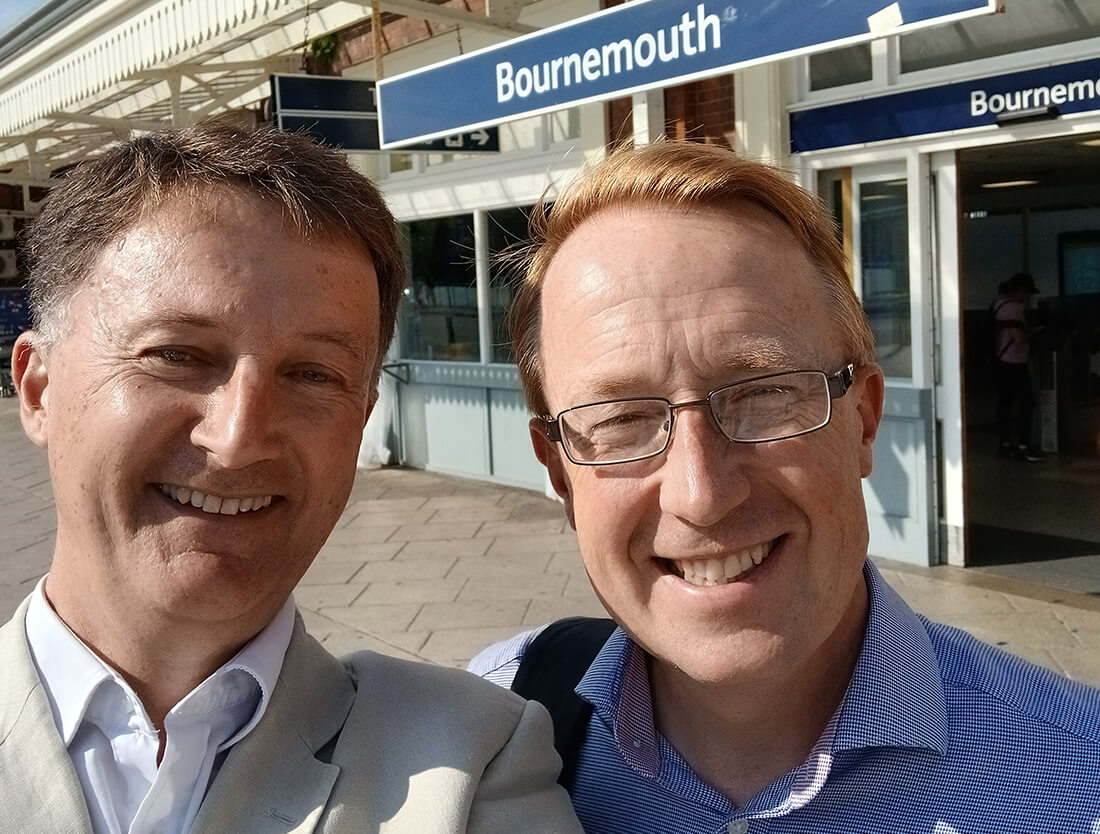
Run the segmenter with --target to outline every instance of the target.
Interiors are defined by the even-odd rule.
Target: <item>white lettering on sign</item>
[[[972,118],[989,114],[996,115],[1001,113],[1040,108],[1093,99],[1100,97],[1100,79],[1083,79],[1077,81],[1010,91],[991,93],[983,89],[975,89],[970,94],[970,110]]]
[[[699,3],[694,18],[688,11],[683,14],[680,21],[654,33],[646,32],[631,40],[626,38],[528,66],[516,67],[507,60],[496,65],[497,103],[504,103],[516,97],[522,99],[565,87],[597,81],[605,77],[631,72],[636,68],[646,69],[657,61],[665,63],[721,47],[721,22],[717,14],[707,14],[704,3]]]

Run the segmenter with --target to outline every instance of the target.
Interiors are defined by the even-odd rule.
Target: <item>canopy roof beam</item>
[[[192,123],[225,109],[254,108],[268,93],[264,86],[270,74],[301,72],[302,45],[311,35],[336,32],[362,21],[367,5],[361,0],[112,0],[107,4],[86,3],[86,11],[41,35],[34,45],[0,63],[0,144],[0,171],[35,182],[46,181],[50,171],[74,162],[129,133]],[[504,38],[536,30],[518,20],[529,0],[486,0],[485,13],[468,11],[461,4],[423,0],[379,0],[382,12],[421,19],[445,26],[469,28]]]
[[[525,34],[537,31],[537,27],[517,23],[518,11],[514,14],[505,6],[499,15],[495,15],[493,7],[489,6],[489,14],[485,15],[441,5],[437,5],[421,0],[382,0],[382,11],[447,24],[454,24],[492,33]]]
[[[86,113],[66,111],[55,111],[46,118],[53,120],[81,124],[85,124],[122,132],[126,134],[133,130],[152,131],[164,128],[165,124],[134,119],[122,118],[110,118]]]

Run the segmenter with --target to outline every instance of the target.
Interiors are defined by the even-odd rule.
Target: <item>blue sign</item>
[[[273,124],[282,131],[306,133],[316,141],[354,151],[378,151],[380,147],[374,81],[324,76],[276,74],[271,76]],[[446,136],[432,142],[419,143],[401,150],[410,152],[474,153],[499,151],[499,130],[492,128]]]
[[[1001,122],[1034,118],[1053,118],[1059,115],[1100,109],[1100,58],[967,81],[794,112],[789,116],[792,152],[811,151],[996,124]]]
[[[730,72],[736,68],[994,11],[999,0],[768,0],[743,0],[734,5],[728,0],[649,0],[628,3],[461,57],[376,82],[383,149],[583,103],[609,99],[647,89]]]
[[[0,340],[11,340],[25,330],[30,329],[30,313],[28,295],[25,289],[17,288],[15,289],[0,289]]]

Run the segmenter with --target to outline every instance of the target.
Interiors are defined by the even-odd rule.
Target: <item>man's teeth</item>
[[[161,484],[160,489],[166,495],[182,504],[188,504],[210,514],[234,515],[240,512],[254,511],[262,509],[271,504],[272,495],[254,497],[236,498],[223,498],[215,495],[203,493],[186,487],[168,484]]]
[[[722,585],[738,580],[769,556],[773,542],[762,543],[722,559],[671,560],[677,571],[686,581],[698,586],[713,586]]]

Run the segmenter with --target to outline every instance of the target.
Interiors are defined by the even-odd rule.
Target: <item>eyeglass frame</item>
[[[570,461],[579,466],[603,466],[633,463],[657,457],[666,452],[671,444],[674,433],[676,413],[681,408],[706,406],[711,418],[717,423],[718,418],[710,399],[716,394],[740,385],[793,374],[810,373],[822,374],[826,381],[826,387],[829,397],[828,412],[823,422],[819,425],[793,433],[764,439],[742,440],[729,438],[719,427],[719,432],[728,442],[746,445],[774,442],[804,435],[820,430],[831,422],[833,400],[842,398],[854,383],[856,363],[850,362],[833,374],[817,369],[799,369],[765,374],[716,387],[708,392],[704,398],[674,403],[664,397],[638,397],[616,398],[579,405],[562,410],[552,417],[542,416],[545,434],[549,441],[559,443]],[[669,413],[669,424],[664,444],[660,449],[642,456],[606,461],[578,461],[572,455],[561,433],[560,418],[571,411],[595,406],[640,401],[661,401],[667,405]]]

